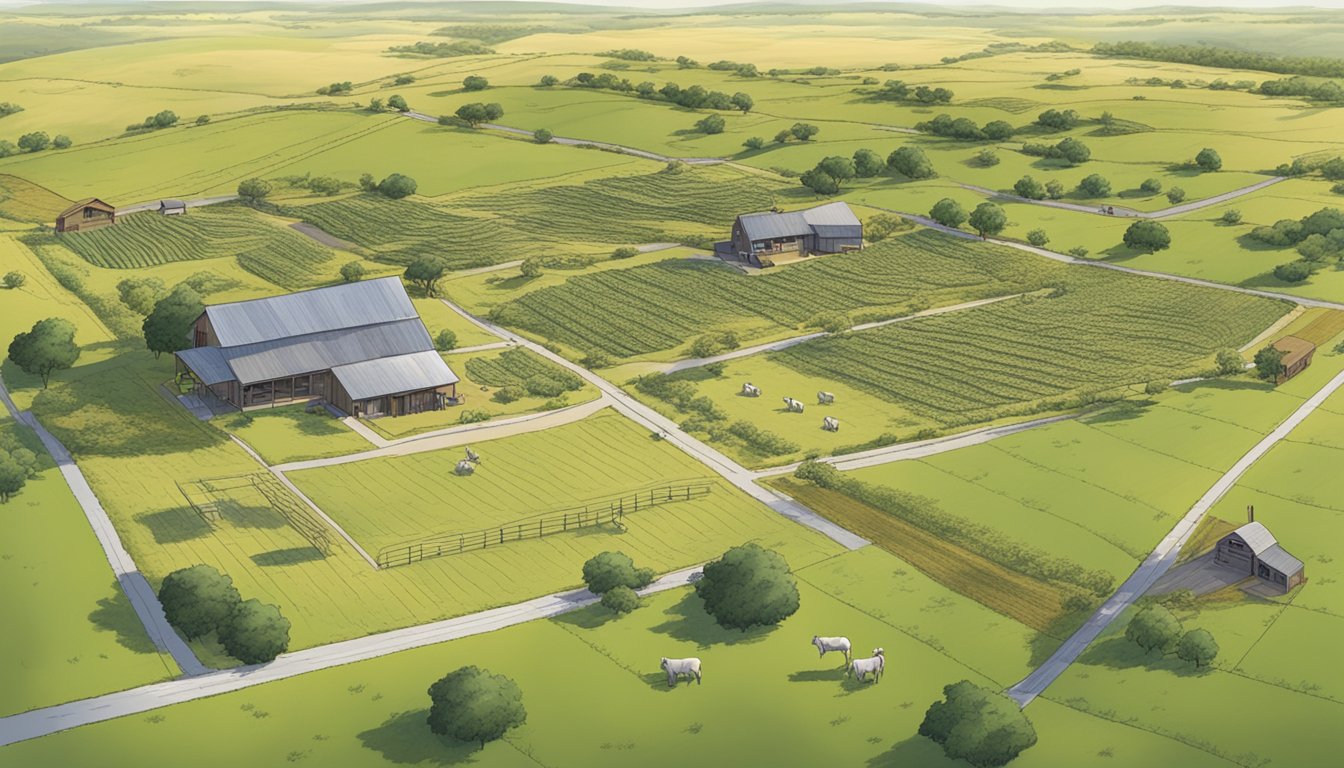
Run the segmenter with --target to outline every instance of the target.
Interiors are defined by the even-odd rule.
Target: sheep
[[[818,648],[820,658],[824,656],[827,652],[833,651],[837,651],[841,652],[844,658],[844,662],[846,666],[852,661],[851,650],[851,644],[848,638],[844,637],[827,637],[813,636],[811,643]]]
[[[878,682],[884,671],[884,652],[882,648],[875,648],[872,658],[851,660],[847,673],[853,673],[858,682],[864,682],[870,674],[873,678],[873,682]]]
[[[833,393],[823,391],[819,391],[817,394],[818,404],[827,405],[834,403],[835,397]]]
[[[784,397],[783,401],[786,405],[788,412],[801,413],[804,411],[804,403],[790,397]]]
[[[759,397],[761,393],[760,388],[748,382],[743,384],[741,392],[742,396],[755,397]]]
[[[470,475],[474,473],[475,466],[471,461],[464,459],[456,463],[455,472],[458,475]]]
[[[822,428],[827,431],[837,432],[840,425],[838,419],[827,415],[823,420]]]
[[[701,660],[697,658],[671,659],[665,657],[661,659],[660,666],[667,674],[669,688],[675,686],[679,676],[685,675],[689,681],[693,677],[698,684],[702,684],[701,667]]]

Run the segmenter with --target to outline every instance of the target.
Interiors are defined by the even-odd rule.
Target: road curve
[[[1334,377],[1250,450],[1213,484],[1111,597],[1107,599],[1091,618],[1058,648],[1046,662],[1008,690],[1007,694],[1023,707],[1027,706],[1066,670],[1105,629],[1127,608],[1146,593],[1153,583],[1168,571],[1200,521],[1212,507],[1252,466],[1290,433],[1344,384],[1344,371]]]
[[[1277,176],[1211,197],[1171,206],[1157,211],[1146,212],[1127,207],[1103,205],[1099,202],[1095,204],[1084,204],[1056,200],[1027,198],[1011,193],[960,182],[953,182],[960,188],[995,198],[1005,199],[1012,202],[1036,205],[1095,215],[1104,215],[1116,218],[1165,219],[1217,205],[1260,190],[1286,180],[1287,177]]]

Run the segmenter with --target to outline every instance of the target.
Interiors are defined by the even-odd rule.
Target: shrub
[[[933,703],[929,708],[918,730],[919,734],[941,745],[946,756],[953,760],[963,759],[975,766],[1003,766],[1036,743],[1037,736],[1032,725],[1015,702],[997,691],[986,689],[964,680],[944,688],[944,699]]]
[[[1165,226],[1159,222],[1146,220],[1141,220],[1133,223],[1129,226],[1123,236],[1123,244],[1130,248],[1151,253],[1168,248],[1171,241],[1169,232]]]
[[[695,123],[695,128],[702,133],[712,135],[723,133],[726,127],[726,120],[721,116],[714,113],[703,118]]]
[[[1168,609],[1158,604],[1152,604],[1137,612],[1127,626],[1125,632],[1125,637],[1150,653],[1154,650],[1162,650],[1174,642],[1181,632],[1181,624]]]
[[[6,289],[16,289],[23,286],[26,282],[26,277],[21,273],[17,271],[10,271],[3,276],[3,284]]]
[[[533,131],[533,139],[536,143],[543,144],[550,143],[554,138],[553,134],[550,130],[543,128]]]
[[[453,350],[457,345],[457,335],[451,330],[442,328],[434,338],[434,343],[436,350],[443,352]]]
[[[1237,209],[1227,209],[1220,217],[1220,221],[1225,224],[1232,225],[1241,223],[1242,219],[1242,213]]]
[[[417,186],[416,181],[412,178],[399,173],[393,173],[379,182],[377,188],[379,193],[386,197],[393,199],[400,199],[415,193]]]
[[[241,597],[228,576],[208,565],[197,565],[175,571],[164,578],[159,591],[159,598],[168,622],[187,639],[194,639],[222,629],[230,620],[241,601]]]
[[[486,78],[476,75],[469,75],[462,82],[464,90],[469,91],[480,91],[489,87],[489,83]]]
[[[1194,662],[1197,668],[1211,663],[1217,656],[1219,648],[1211,633],[1203,629],[1196,629],[1188,632],[1180,639],[1177,645],[1177,655],[1181,660]]]
[[[466,408],[457,418],[457,423],[462,424],[475,424],[479,422],[490,420],[490,412],[470,408]]]
[[[1013,188],[1015,193],[1020,197],[1035,200],[1039,200],[1044,199],[1046,193],[1043,185],[1028,174],[1016,181]]]
[[[220,628],[219,639],[228,654],[247,664],[259,664],[271,661],[287,649],[291,624],[281,613],[278,606],[263,603],[255,599],[250,599],[237,605],[226,623]]]
[[[255,202],[263,199],[270,194],[273,188],[269,182],[259,178],[250,178],[239,183],[237,189],[237,193],[239,197],[248,202]]]
[[[1080,194],[1089,197],[1097,198],[1109,196],[1112,190],[1110,182],[1098,174],[1091,174],[1080,181],[1078,188]]]
[[[707,564],[703,570],[703,578],[694,584],[696,593],[703,601],[705,610],[723,627],[745,631],[750,628],[777,624],[795,613],[799,606],[799,593],[794,579],[783,556],[753,543],[729,549],[719,560]]]
[[[765,140],[760,137],[751,137],[746,140],[743,143],[744,148],[754,151],[762,149],[765,145]]]
[[[1274,266],[1273,275],[1279,280],[1290,283],[1299,283],[1308,279],[1312,273],[1312,266],[1309,261],[1300,260]]]
[[[602,594],[600,602],[603,607],[619,615],[627,614],[640,607],[641,600],[638,594],[631,588],[621,585],[613,588]]]
[[[199,126],[203,126],[209,123],[211,120],[210,116],[205,114],[198,116],[195,121],[195,125]]]
[[[393,95],[388,98],[387,103],[388,107],[402,113],[410,111],[410,108],[405,98],[400,95]]]
[[[976,164],[982,167],[990,167],[998,165],[1001,161],[997,152],[989,148],[983,148],[976,153],[975,158]]]
[[[1142,192],[1151,195],[1157,194],[1161,192],[1163,186],[1160,180],[1155,178],[1149,178],[1142,182],[1139,188]]]
[[[885,170],[886,164],[878,153],[866,148],[860,148],[853,153],[852,163],[856,176],[863,178],[875,177]]]
[[[914,225],[902,217],[894,214],[884,213],[879,213],[868,219],[864,226],[865,238],[872,242],[878,242],[898,231],[911,229]]]
[[[542,87],[552,87],[560,83],[559,78],[549,74],[541,77],[538,84]]]
[[[58,149],[65,149],[70,147],[73,143],[71,139],[67,136],[62,134],[58,134],[53,138],[52,143],[53,148]]]
[[[818,328],[829,333],[840,333],[850,328],[853,324],[850,319],[845,313],[837,311],[825,311],[816,314],[806,321],[805,326],[811,328]]]
[[[1050,239],[1044,230],[1039,228],[1028,231],[1027,240],[1031,245],[1038,247],[1042,247],[1049,243]]]
[[[900,174],[914,180],[932,178],[936,174],[931,164],[920,148],[908,144],[897,149],[890,154],[887,161],[889,167]]]
[[[504,404],[512,403],[527,395],[526,391],[523,387],[516,385],[509,385],[495,391],[491,397],[495,401]]]
[[[1086,258],[1090,251],[1084,246],[1076,246],[1068,250],[1068,254],[1078,258]]]
[[[1203,148],[1197,155],[1195,159],[1195,164],[1201,169],[1205,171],[1217,171],[1221,169],[1222,165],[1222,161],[1218,152],[1211,148]]]
[[[966,222],[967,214],[961,205],[956,201],[949,198],[944,198],[934,204],[930,211],[930,218],[944,226],[956,229]]]
[[[1215,356],[1215,365],[1217,373],[1224,376],[1239,374],[1245,369],[1244,360],[1239,352],[1235,349],[1229,349],[1218,350]]]
[[[351,261],[341,266],[339,273],[343,282],[350,283],[360,281],[366,274],[366,269],[360,261]]]
[[[565,384],[557,379],[545,374],[534,374],[524,381],[523,386],[530,395],[538,397],[555,397],[567,391]]]
[[[521,690],[513,680],[502,675],[495,675],[474,666],[467,666],[454,671],[434,683],[428,691],[432,703],[427,722],[433,733],[466,742],[479,743],[483,748],[486,742],[501,738],[507,731],[526,722],[526,712],[522,702]]]
[[[640,254],[638,247],[628,246],[617,247],[612,253],[610,258],[620,260],[632,258]]]
[[[1179,204],[1185,200],[1186,194],[1182,188],[1178,187],[1173,187],[1167,191],[1167,198],[1171,204]]]
[[[605,551],[589,559],[582,567],[582,577],[585,585],[593,594],[602,595],[615,588],[620,587],[631,589],[643,588],[653,581],[653,571],[648,568],[637,568],[630,557],[621,552]]]

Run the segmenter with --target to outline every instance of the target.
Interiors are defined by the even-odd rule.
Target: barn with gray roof
[[[178,368],[194,382],[197,391],[206,390],[222,401],[244,410],[320,399],[349,414],[366,417],[393,416],[443,408],[455,395],[456,376],[434,349],[432,340],[398,277],[389,277],[261,299],[208,306],[191,327],[192,348],[176,353]]]
[[[1215,564],[1234,569],[1248,576],[1254,576],[1274,589],[1285,593],[1304,581],[1304,565],[1301,561],[1286,551],[1263,524],[1252,520],[1220,539],[1215,550]]]
[[[785,254],[796,254],[803,256],[832,253],[861,249],[863,245],[863,225],[845,202],[833,202],[805,210],[786,212],[765,212],[739,215],[733,226],[731,239],[726,246],[740,258],[761,267],[761,260]]]

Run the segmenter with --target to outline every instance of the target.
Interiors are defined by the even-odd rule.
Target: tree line
[[[1327,57],[1289,57],[1213,46],[1151,43],[1136,41],[1124,41],[1113,43],[1097,43],[1090,52],[1095,55],[1169,62],[1228,69],[1254,70],[1282,74],[1306,75],[1320,77],[1344,77],[1344,60]]]
[[[749,112],[754,106],[754,101],[749,94],[738,92],[731,95],[721,91],[707,89],[697,84],[684,88],[677,83],[669,82],[660,87],[648,80],[634,85],[628,78],[621,78],[611,73],[580,72],[573,78],[562,83],[569,87],[601,89],[627,94],[632,94],[643,99],[672,103],[685,108]],[[560,80],[552,75],[545,75],[537,84],[542,87],[551,87],[561,84]]]

